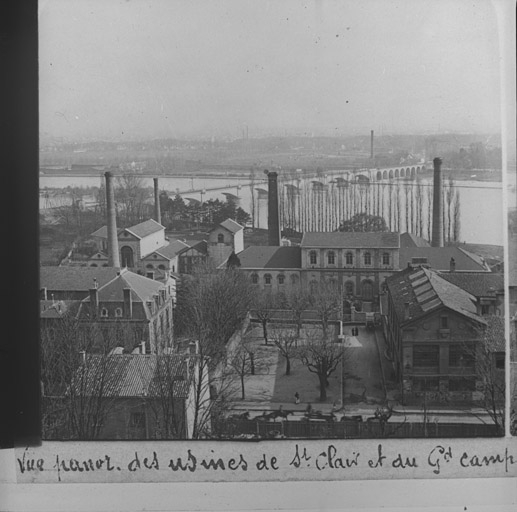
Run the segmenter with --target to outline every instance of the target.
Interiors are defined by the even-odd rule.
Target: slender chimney
[[[154,212],[155,220],[159,223],[161,224],[161,219],[160,200],[159,195],[158,178],[154,177],[156,178],[153,178],[154,184],[154,202],[155,200],[154,208]]]
[[[106,188],[107,220],[108,242],[108,266],[115,267],[120,267],[119,253],[117,231],[114,192],[112,180],[113,176],[111,172],[105,172]]]
[[[443,186],[441,169],[442,159],[437,157],[433,159],[434,171],[433,200],[433,212],[432,235],[431,247],[443,247],[444,243],[443,228],[443,205],[442,190]]]
[[[370,158],[373,159],[374,157],[374,130],[371,130],[371,149]]]
[[[268,246],[280,246],[280,231],[279,208],[277,172],[264,170],[268,177]]]

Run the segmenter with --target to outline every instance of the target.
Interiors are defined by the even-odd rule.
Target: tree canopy
[[[364,213],[359,213],[347,220],[342,221],[338,229],[340,232],[387,232],[388,228],[385,220],[382,216],[371,215]]]

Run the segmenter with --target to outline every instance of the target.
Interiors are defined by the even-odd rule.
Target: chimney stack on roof
[[[160,202],[159,193],[158,178],[154,177],[156,178],[153,178],[154,184],[154,209],[155,219],[160,225],[161,223],[161,215]]]
[[[268,246],[280,246],[280,230],[279,207],[278,191],[277,172],[265,170],[264,172],[268,177]]]
[[[127,318],[132,318],[132,304],[131,289],[129,288],[125,288],[123,289],[124,309],[124,317]]]
[[[443,184],[441,168],[442,160],[438,157],[433,159],[434,171],[433,194],[433,211],[432,234],[431,247],[443,247],[444,243],[443,226],[443,201],[442,192]]]
[[[89,290],[90,302],[90,309],[92,319],[97,317],[98,307],[98,290],[97,288],[93,288]]]
[[[115,267],[120,267],[117,229],[116,218],[116,213],[113,184],[112,182],[113,176],[109,171],[105,173],[106,189],[107,222],[108,248],[108,266]]]

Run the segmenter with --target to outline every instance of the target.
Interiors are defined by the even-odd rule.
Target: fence
[[[384,424],[376,422],[342,421],[331,422],[318,420],[282,421],[238,420],[240,421],[227,421],[218,429],[223,437],[242,437],[269,438],[340,439],[395,438],[414,438],[437,437],[441,438],[454,437],[492,437],[502,435],[495,425],[487,424],[391,422]]]

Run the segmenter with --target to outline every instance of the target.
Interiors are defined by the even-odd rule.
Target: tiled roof
[[[443,271],[449,271],[451,258],[455,258],[455,271],[488,271],[488,269],[480,257],[457,247],[401,247],[399,255],[399,264],[400,268],[404,268],[412,262],[412,258],[427,258],[429,266],[433,269]]]
[[[48,291],[56,290],[57,291],[86,291],[94,287],[94,278],[99,286],[99,288],[117,276],[118,268],[112,267],[82,267],[50,266],[42,266],[40,269],[40,288],[47,288]]]
[[[436,272],[429,269],[419,267],[414,269],[408,268],[389,277],[386,281],[398,318],[403,322],[411,322],[438,308],[445,307],[480,323],[486,323],[484,319],[476,313],[475,297],[469,293],[444,279]],[[409,303],[409,318],[405,319],[405,303]]]
[[[254,246],[250,246],[237,255],[241,264],[241,268],[259,269],[266,268],[291,269],[301,269],[301,248],[299,247]]]
[[[428,241],[411,233],[405,232],[400,235],[400,247],[431,247]]]
[[[159,290],[163,288],[163,284],[155,280],[144,277],[124,269],[122,269],[119,275],[111,281],[98,289],[98,298],[99,302],[108,302],[113,301],[118,302],[123,301],[123,289],[130,288],[132,292],[132,300],[144,302],[152,299],[154,295],[159,294]],[[89,303],[89,297],[83,300]]]
[[[153,251],[166,258],[171,259],[186,249],[190,247],[188,244],[180,240],[171,240],[169,244],[158,249]],[[149,255],[141,259],[147,259],[151,255]]]
[[[105,225],[103,226],[91,234],[90,236],[94,237],[107,238],[107,226]]]
[[[387,232],[308,232],[303,235],[301,246],[304,247],[346,248],[399,248],[400,244],[400,238],[399,233]]]
[[[504,277],[503,273],[489,272],[444,272],[441,277],[451,283],[463,289],[474,296],[479,297],[495,296],[497,292],[504,293]]]
[[[171,384],[174,398],[187,398],[188,394],[187,367],[184,357],[179,355],[170,355],[116,354],[105,356],[91,354],[86,356],[86,362],[77,370],[70,388],[77,394],[84,396],[93,396],[101,394],[106,398],[127,397],[168,398]],[[102,382],[102,392],[99,391],[99,386]]]
[[[226,229],[233,233],[235,233],[243,229],[243,227],[232,219],[227,219],[220,224],[220,225]]]
[[[158,231],[166,229],[164,227],[153,219],[150,219],[131,227],[125,229],[127,231],[139,238],[143,238]]]

